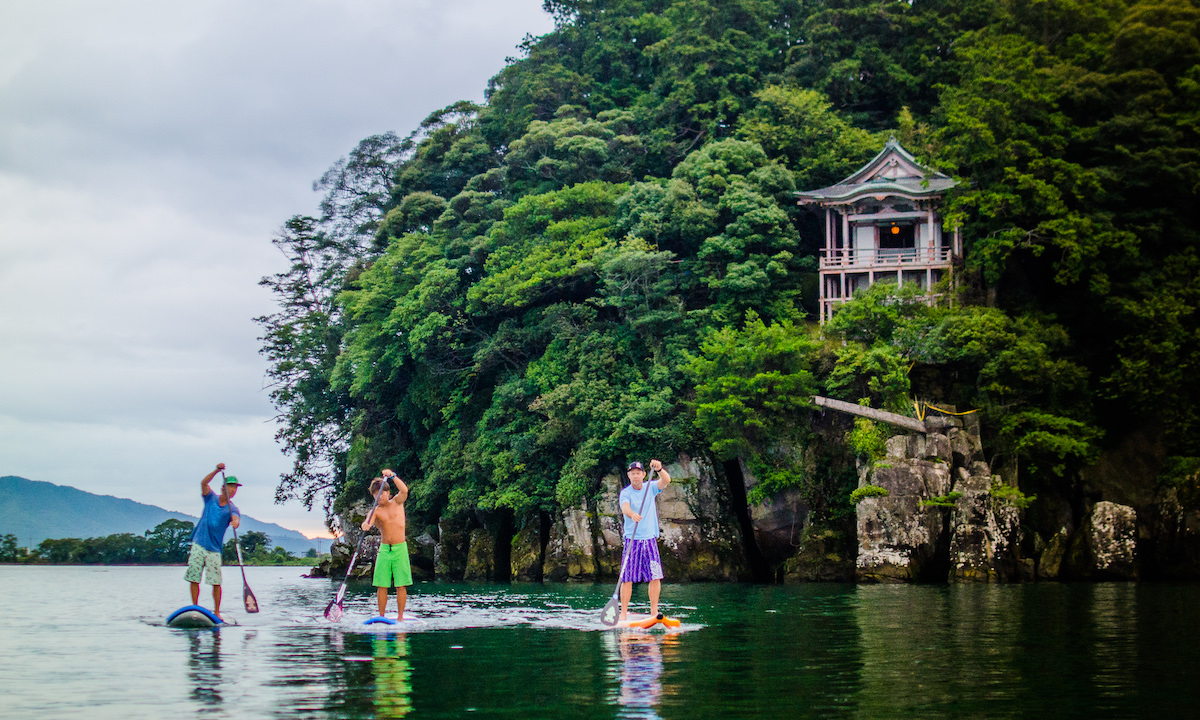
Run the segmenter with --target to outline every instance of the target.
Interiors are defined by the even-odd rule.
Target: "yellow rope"
[[[979,408],[961,412],[955,412],[942,409],[927,403],[923,403],[914,399],[914,406],[917,415],[917,419],[924,421],[927,410],[931,409],[947,415],[962,416],[973,413],[978,412]]]

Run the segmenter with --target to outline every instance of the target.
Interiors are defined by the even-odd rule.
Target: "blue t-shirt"
[[[659,534],[659,524],[655,497],[663,491],[659,488],[657,482],[644,481],[640,491],[634,489],[632,484],[621,490],[618,501],[618,506],[623,507],[627,502],[634,513],[639,513],[639,509],[642,505],[645,497],[645,506],[640,513],[642,517],[636,528],[636,535],[632,539],[644,539],[657,538]],[[624,538],[630,538],[634,533],[634,520],[623,514],[624,520]],[[646,498],[647,491],[651,494]]]
[[[213,491],[203,496],[204,508],[192,535],[192,541],[209,551],[220,552],[223,545],[224,535],[230,523],[233,514],[237,514],[240,518],[240,513],[230,500],[223,508],[218,501],[219,493]]]

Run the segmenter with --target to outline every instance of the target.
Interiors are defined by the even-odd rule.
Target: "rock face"
[[[886,458],[860,470],[859,486],[875,485],[887,491],[887,495],[868,497],[857,504],[858,555],[857,578],[869,581],[943,581],[992,582],[1013,580],[1031,569],[1021,560],[1019,543],[1020,511],[993,494],[1004,482],[983,462],[977,422],[964,422],[953,416],[932,415],[925,420],[930,433],[895,436],[888,440]]]
[[[943,460],[926,458],[929,445],[923,436],[895,436],[888,441],[886,458],[861,470],[859,486],[874,485],[887,490],[887,496],[869,497],[859,502],[857,508],[858,555],[856,567],[858,579],[870,581],[911,581],[929,578],[944,571],[944,561],[939,568],[939,550],[947,543],[945,518],[942,509],[929,507],[925,503],[936,497],[945,496],[950,490],[950,466]]]
[[[1052,536],[1041,552],[1037,563],[1038,577],[1046,579],[1055,579],[1059,577],[1069,544],[1070,532],[1067,526],[1064,526]]]
[[[434,548],[434,574],[440,580],[462,580],[466,571],[470,537],[469,533],[461,523],[443,519],[438,525],[438,541]]]
[[[726,515],[723,492],[708,467],[681,454],[676,463],[666,465],[673,482],[656,498],[660,528],[659,547],[667,580],[734,580],[744,576],[746,566],[737,528]],[[554,581],[590,581],[616,579],[620,569],[623,523],[618,501],[622,480],[614,474],[603,478],[600,496],[564,511],[553,521],[540,570],[542,579]],[[513,542],[514,575],[536,576],[531,539],[518,533]],[[517,565],[517,558],[521,558],[521,569]]]
[[[470,532],[466,563],[463,574],[463,579],[469,581],[488,581],[497,579],[495,560],[496,555],[494,537],[490,532],[481,528]]]
[[[1097,502],[1072,540],[1068,556],[1068,564],[1071,577],[1083,579],[1104,580],[1132,580],[1138,577],[1136,560],[1137,528],[1137,516],[1134,508],[1105,501]]]
[[[678,462],[666,468],[672,473],[673,483],[658,497],[661,536],[660,549],[666,574],[680,580],[707,581],[732,581],[746,576],[748,570],[736,520],[730,515],[727,493],[717,481],[711,468],[682,454]],[[620,529],[614,516],[613,523],[619,539]]]
[[[365,501],[356,504],[339,515],[339,523],[344,533],[334,541],[330,548],[330,559],[321,563],[308,575],[312,577],[344,578],[352,555],[364,533],[360,528],[371,508]],[[373,572],[375,558],[378,553],[380,539],[377,533],[366,537],[359,552],[351,577],[356,579],[370,578]]]
[[[791,583],[819,581],[826,582],[843,582],[855,580],[853,538],[831,527],[820,527],[806,526],[800,538],[800,546],[796,554],[784,561],[781,568],[782,582]]]
[[[959,581],[994,582],[1015,579],[1019,554],[1017,546],[1020,523],[1020,514],[1017,508],[994,498],[991,491],[1003,483],[999,475],[992,475],[987,464],[981,461],[973,461],[969,471],[961,466],[955,469],[957,477],[952,491],[961,493],[951,514],[950,579]]]
[[[1200,512],[1187,506],[1194,506],[1194,479],[1190,487],[1186,485],[1182,488],[1187,496],[1182,501],[1180,487],[1167,486],[1160,488],[1152,504],[1139,517],[1140,527],[1144,527],[1149,538],[1144,550],[1139,546],[1139,576],[1164,578],[1176,580],[1200,580]]]
[[[529,581],[538,582],[543,579],[542,571],[543,561],[540,533],[540,522],[533,521],[527,523],[521,530],[517,532],[512,541],[511,566],[511,579],[518,581]]]
[[[545,559],[542,568],[543,579],[554,581],[577,580],[597,580],[596,550],[592,528],[594,513],[590,515],[585,504],[578,507],[565,510],[551,528],[549,540],[545,550]]]

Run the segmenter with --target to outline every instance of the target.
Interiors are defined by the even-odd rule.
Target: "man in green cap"
[[[231,525],[236,529],[240,524],[240,512],[231,501],[241,485],[235,476],[226,477],[219,495],[208,486],[218,472],[223,472],[225,464],[221,463],[201,481],[201,493],[205,506],[194,530],[185,579],[190,583],[192,604],[198,604],[201,577],[213,587],[214,613],[220,619],[221,587],[221,555],[226,529]]]

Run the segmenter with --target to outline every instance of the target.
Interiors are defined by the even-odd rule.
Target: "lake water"
[[[602,631],[597,615],[613,589],[605,585],[415,585],[408,610],[424,621],[413,628],[372,630],[357,623],[375,614],[373,589],[354,585],[346,600],[347,617],[335,627],[320,617],[337,584],[299,577],[305,568],[249,568],[246,573],[263,611],[253,616],[242,611],[241,576],[227,567],[225,614],[241,624],[216,631],[184,631],[162,626],[168,612],[189,602],[182,567],[0,567],[0,718],[571,718],[1023,718],[1196,717],[1200,712],[1200,587],[1167,585],[863,586],[815,584],[798,586],[666,585],[663,608],[685,621],[680,633]]]

